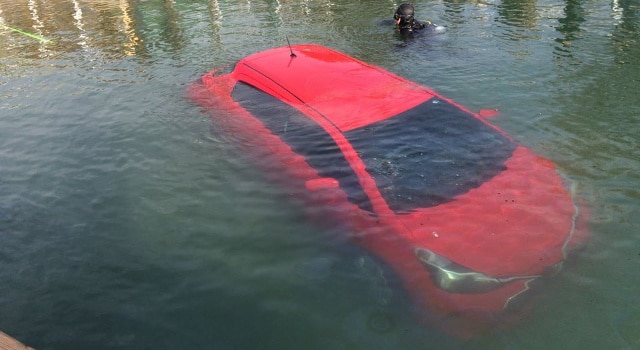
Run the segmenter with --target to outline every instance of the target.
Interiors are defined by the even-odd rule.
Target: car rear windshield
[[[392,210],[402,212],[442,204],[481,185],[505,169],[504,163],[511,155],[516,147],[512,141],[471,114],[444,100],[435,97],[412,109],[386,120],[344,133],[366,165],[368,171],[376,181],[382,195]]]

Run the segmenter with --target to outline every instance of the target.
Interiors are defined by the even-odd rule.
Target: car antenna
[[[288,45],[290,49],[290,57],[297,57],[295,53],[293,51],[287,35],[285,37],[287,41]]]

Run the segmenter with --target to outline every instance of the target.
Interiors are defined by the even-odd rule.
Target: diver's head
[[[402,3],[397,9],[394,15],[394,18],[397,24],[401,26],[405,24],[411,23],[413,21],[414,13],[415,13],[414,8],[411,4],[406,3]]]

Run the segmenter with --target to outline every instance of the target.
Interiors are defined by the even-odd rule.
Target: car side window
[[[346,193],[349,200],[364,210],[373,212],[372,204],[359,183],[357,176],[333,139],[322,127],[293,107],[274,97],[246,83],[239,82],[233,87],[232,98],[264,124],[271,132],[279,137],[297,153],[304,157],[308,164],[319,172],[320,176],[333,178],[337,180],[341,189]]]

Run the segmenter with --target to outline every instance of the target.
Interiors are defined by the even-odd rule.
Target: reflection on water
[[[497,10],[500,16],[497,20],[501,22],[517,28],[535,28],[537,20],[539,17],[537,7],[537,0],[531,0],[521,1],[517,0],[504,0],[497,6]]]
[[[292,2],[279,0],[254,2],[249,1],[236,4],[216,0],[196,2],[188,5],[172,0],[139,3],[133,0],[86,0],[50,1],[31,0],[18,3],[0,3],[0,23],[55,41],[48,43],[38,42],[5,30],[0,33],[7,44],[0,47],[0,57],[16,57],[18,53],[24,57],[44,57],[58,51],[70,52],[94,47],[105,51],[127,55],[145,55],[145,50],[157,44],[153,42],[145,42],[145,36],[151,27],[158,27],[161,40],[167,43],[176,52],[186,45],[185,31],[192,29],[185,26],[181,9],[195,11],[197,22],[203,21],[209,23],[215,42],[222,42],[221,32],[223,27],[230,26],[243,30],[245,34],[253,31],[263,23],[271,28],[287,27],[287,31],[295,32],[294,28],[316,21],[333,26],[340,20],[349,18],[353,25],[358,26],[364,23],[355,21],[353,15],[356,11],[329,1],[310,1]],[[537,39],[539,30],[530,31],[547,19],[556,21],[555,29],[562,35],[554,39],[561,45],[555,49],[567,53],[573,41],[582,38],[580,24],[587,20],[588,12],[582,2],[568,0],[562,4],[531,1],[503,1],[499,3],[444,1],[441,15],[451,29],[469,19],[492,20],[507,25],[502,29],[513,39]],[[634,29],[633,19],[636,6],[625,1],[613,0],[609,15],[619,26]],[[431,13],[421,13],[424,18],[435,18]],[[391,11],[394,5],[385,5],[386,10]],[[206,5],[207,11],[200,12]]]
[[[0,329],[37,348],[123,348],[366,349],[452,349],[541,348],[629,349],[638,347],[637,326],[640,322],[638,259],[638,205],[640,198],[640,98],[636,92],[640,74],[640,7],[635,0],[441,1],[414,1],[418,16],[447,27],[445,34],[422,37],[401,48],[392,27],[378,24],[391,17],[398,4],[384,0],[357,2],[342,0],[30,0],[20,1],[0,0],[0,281]],[[432,87],[472,109],[497,108],[503,113],[494,121],[521,142],[555,161],[563,174],[574,182],[592,214],[590,239],[579,259],[569,262],[560,277],[546,289],[529,318],[517,329],[466,342],[448,338],[416,322],[403,290],[384,265],[349,243],[343,231],[322,229],[309,224],[288,196],[256,172],[183,94],[186,86],[208,69],[229,64],[252,52],[286,44],[285,36],[293,43],[310,42],[327,45]],[[47,42],[7,29],[4,25],[51,40]]]
[[[0,57],[23,57],[27,58],[46,57],[58,51],[70,52],[80,49],[113,47],[115,43],[124,48],[139,40],[137,34],[132,30],[131,9],[131,3],[126,1],[109,1],[83,2],[78,0],[49,2],[33,0],[27,2],[13,3],[0,3],[0,21],[7,25],[40,35],[54,41],[49,43],[37,43],[27,38],[12,36],[7,36],[3,33],[9,44],[0,48]],[[108,33],[118,32],[123,36],[102,35]],[[69,33],[73,33],[73,39]]]
[[[581,2],[577,1],[568,0],[564,9],[564,17],[558,20],[560,24],[556,29],[563,34],[563,38],[555,39],[565,46],[571,45],[571,42],[580,38],[580,30],[581,32],[580,24],[585,21],[584,16],[585,12]]]
[[[30,0],[14,4],[7,1],[0,3],[0,23],[52,40],[52,42],[42,43],[6,31],[0,32],[0,37],[6,38],[8,45],[0,46],[0,58],[41,58],[54,56],[61,52],[86,51],[94,48],[114,58],[121,56],[147,55],[148,50],[159,46],[176,52],[185,47],[187,31],[200,30],[201,23],[207,23],[210,27],[207,34],[218,49],[224,40],[221,35],[224,30],[228,41],[239,35],[266,35],[265,29],[287,26],[304,26],[310,21],[318,20],[326,24],[341,14],[331,1],[309,1],[297,2],[281,1],[255,2],[249,1],[237,3],[215,0],[184,3],[171,0],[148,2],[138,2],[134,0],[78,0],[56,1]],[[183,24],[185,20],[192,21],[188,27]],[[154,39],[148,38],[153,33]]]

